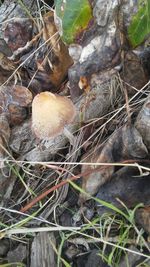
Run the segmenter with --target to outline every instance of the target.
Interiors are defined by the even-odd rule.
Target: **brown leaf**
[[[111,151],[108,151],[107,154],[103,153],[103,150],[100,152],[93,149],[87,157],[85,155],[85,160],[84,158],[83,162],[86,162],[90,164],[89,165],[84,165],[83,163],[82,169],[82,173],[90,171],[92,171],[93,169],[93,173],[88,174],[90,175],[83,176],[82,181],[82,189],[84,190],[91,195],[94,195],[98,190],[98,188],[108,180],[109,180],[114,171],[114,167],[112,166],[102,166],[102,167],[94,165],[95,162],[96,163],[105,163],[114,161],[112,159]],[[82,193],[80,195],[80,200],[81,204],[83,202],[89,198],[86,194]],[[94,171],[97,168],[102,168],[98,170],[100,171]],[[91,164],[89,163],[93,163],[94,164]]]
[[[114,166],[102,166],[100,170],[94,173],[94,169],[99,167],[94,164],[95,163],[104,163],[119,162],[123,160],[138,158],[142,158],[146,157],[147,153],[147,149],[144,144],[141,136],[134,126],[126,125],[125,126],[117,130],[108,140],[104,146],[101,151],[97,151],[95,155],[94,149],[91,153],[89,157],[88,155],[84,162],[89,162],[89,166],[83,165],[82,169],[82,173],[93,170],[93,173],[85,176],[83,176],[82,188],[89,194],[94,195],[98,191],[99,187],[111,179],[111,177],[114,171]],[[80,198],[82,201],[88,198],[86,195],[81,193]],[[90,163],[94,163],[92,165]],[[96,147],[95,150],[96,152]]]
[[[126,82],[129,84],[127,87],[127,88],[129,91],[129,93],[134,93],[134,89],[133,90],[131,86],[130,88],[130,85],[133,86],[138,89],[140,89],[147,83],[149,78],[148,77],[145,72],[140,60],[137,55],[130,51],[129,51],[125,53],[123,70],[121,74],[121,76],[125,82]]]
[[[15,63],[14,63],[10,60],[2,53],[0,51],[0,66],[3,70],[10,71],[14,71],[16,67]]]
[[[8,89],[10,94],[11,94],[12,98],[14,102],[21,107],[27,107],[30,103],[31,105],[32,99],[32,95],[28,88],[24,87],[25,86],[16,85],[12,87],[11,87]]]
[[[128,125],[128,124],[119,129],[118,129],[108,141],[108,145],[111,145],[112,147],[112,153],[114,161],[120,161],[130,159],[140,158],[144,158],[147,156],[148,152],[146,147],[143,142],[142,137],[135,127],[132,125]]]
[[[27,114],[27,110],[24,108],[19,106],[13,105],[15,104],[10,104],[8,108],[9,116],[9,118],[11,126],[13,125],[17,125],[21,123],[25,118],[26,120]]]
[[[147,207],[141,208],[136,210],[135,215],[135,219],[138,224],[143,228],[146,229],[144,230],[150,234],[150,206],[145,206]]]
[[[68,69],[73,63],[72,59],[69,55],[68,49],[61,40],[54,23],[54,16],[53,12],[48,12],[43,18],[44,26],[40,33],[37,34],[37,39],[36,36],[32,39],[28,47],[28,51],[24,50],[24,54],[22,53],[21,62],[24,62],[26,60],[25,66],[28,71],[29,76],[32,80],[30,86],[35,93],[38,93],[44,91],[49,91],[56,92],[61,84],[65,79],[68,73]],[[27,59],[33,51],[33,49],[37,49],[42,45],[41,49],[36,52],[36,55],[32,55],[32,56],[28,61]],[[38,47],[36,46],[38,42]]]
[[[13,21],[8,21],[6,24],[4,31],[4,36],[9,48],[13,51],[14,51],[21,47],[25,46],[25,45],[32,37],[32,23],[33,23],[30,19],[22,18],[15,18],[17,19],[13,19]]]
[[[54,13],[52,12],[48,12],[44,17],[44,21],[43,38],[46,42],[50,37],[50,40],[48,44],[49,47],[51,52],[49,53],[48,54],[47,59],[44,63],[45,68],[48,63],[51,70],[49,73],[51,82],[56,86],[59,86],[64,79],[68,72],[68,68],[73,64],[72,58],[69,55],[68,49],[61,40],[58,34],[56,34],[57,32],[54,21]]]
[[[32,95],[30,91],[25,87],[17,85],[13,85],[15,86],[1,86],[0,89],[0,113],[4,112],[7,116],[9,120],[11,125],[14,125],[19,123],[23,121],[26,117],[27,113],[26,114],[26,109],[32,101]]]
[[[141,135],[143,139],[143,141],[149,151],[150,149],[150,95],[149,95],[141,110],[138,115],[135,123],[135,127],[137,128]]]

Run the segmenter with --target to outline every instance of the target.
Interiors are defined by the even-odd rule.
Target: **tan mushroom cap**
[[[41,139],[46,140],[51,139],[49,138],[54,137],[61,133],[66,125],[70,124],[74,119],[76,112],[75,107],[71,100],[64,96],[57,95],[49,92],[43,92],[35,96],[32,103],[32,127],[33,131],[37,137]]]

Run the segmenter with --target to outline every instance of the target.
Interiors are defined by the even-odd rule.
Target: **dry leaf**
[[[68,49],[61,40],[57,32],[54,21],[54,13],[52,12],[48,12],[44,17],[44,21],[43,38],[46,42],[51,36],[50,42],[49,40],[48,46],[50,50],[50,52],[46,51],[48,52],[46,59],[44,63],[44,67],[46,68],[46,64],[48,64],[51,71],[49,71],[49,76],[50,80],[56,87],[59,86],[64,79],[68,72],[68,68],[73,64],[73,60],[72,59],[69,55]]]
[[[13,18],[13,21],[8,21],[5,26],[4,33],[4,38],[9,48],[13,51],[17,50],[18,48],[23,47],[27,44],[26,43],[32,39],[33,22],[29,19],[23,18]]]
[[[149,95],[146,101],[138,115],[135,123],[135,126],[140,133],[143,139],[143,141],[149,151],[150,149],[150,95]]]
[[[96,152],[91,153],[91,155],[87,157],[86,162],[90,162],[94,165],[83,165],[82,169],[82,173],[86,172],[93,169],[93,173],[85,176],[83,176],[83,180],[82,187],[88,194],[94,195],[98,190],[100,186],[108,181],[111,177],[114,171],[114,166],[102,166],[99,171],[94,172],[94,169],[101,167],[99,166],[95,166],[94,163],[104,163],[119,162],[123,160],[138,158],[145,158],[148,152],[146,147],[143,142],[141,136],[135,127],[131,125],[125,125],[125,126],[117,130],[108,140],[101,151],[102,152]],[[81,201],[88,199],[86,195],[81,193],[80,198]]]
[[[11,125],[15,125],[20,123],[25,119],[27,114],[26,109],[31,103],[32,101],[32,95],[30,91],[25,87],[19,85],[15,85],[13,86],[1,86],[0,89],[0,113],[4,112],[7,116],[9,120]]]

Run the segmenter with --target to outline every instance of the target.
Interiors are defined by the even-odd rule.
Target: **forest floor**
[[[94,22],[91,29],[85,33],[81,43],[70,46],[65,45],[62,41],[55,25],[53,2],[48,7],[47,1],[14,1],[10,3],[6,0],[1,3],[0,12],[1,31],[0,48],[0,178],[0,267],[59,267],[63,266],[68,267],[110,267],[150,267],[150,162],[149,158],[150,144],[150,76],[149,63],[150,53],[149,49],[143,47],[134,52],[126,42],[126,49],[122,51],[122,32],[118,34],[118,28],[114,30],[114,18],[110,9],[108,13],[112,16],[107,20],[108,26],[103,33],[99,25]],[[105,40],[110,47],[100,44]],[[92,8],[96,18],[96,5]],[[99,1],[95,1],[99,10]]]

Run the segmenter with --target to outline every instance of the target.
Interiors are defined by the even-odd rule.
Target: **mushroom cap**
[[[32,129],[36,136],[41,139],[46,140],[51,139],[49,138],[54,137],[63,132],[64,127],[69,124],[74,120],[76,112],[75,107],[71,100],[64,96],[62,96],[48,92],[42,92],[34,97],[32,104]]]

